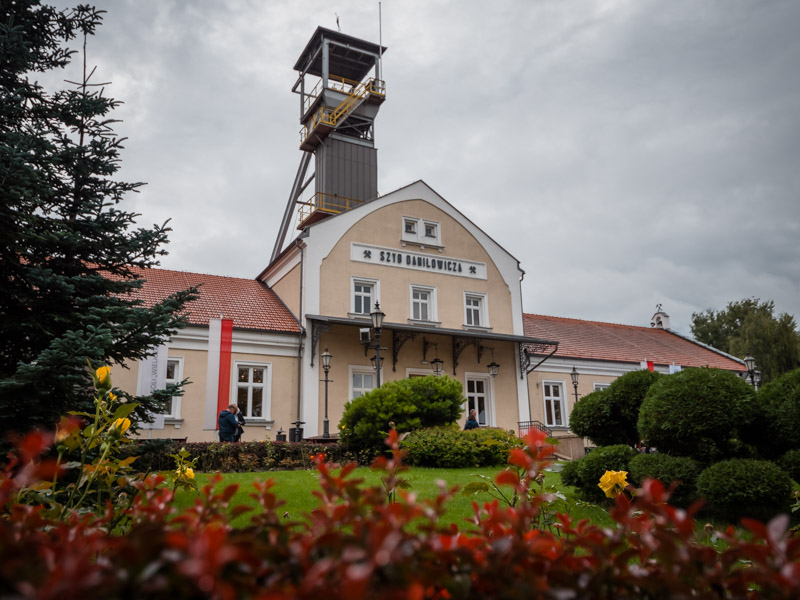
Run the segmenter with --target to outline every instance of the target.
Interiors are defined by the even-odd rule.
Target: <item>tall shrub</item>
[[[577,435],[590,438],[596,445],[601,446],[620,444],[635,446],[640,440],[637,424],[641,404],[649,389],[663,375],[647,370],[637,370],[626,374],[617,379],[606,390],[593,392],[577,402],[570,417],[570,427]]]
[[[748,426],[752,416],[754,392],[750,386],[732,372],[708,368],[692,368],[657,380],[649,390],[640,409],[638,425],[640,435],[648,445],[657,447],[660,452],[690,457],[707,464],[723,459],[741,455],[743,450],[739,435],[739,428]]]
[[[347,403],[340,424],[340,439],[351,450],[363,453],[379,453],[385,449],[384,440],[391,426],[401,433],[421,428],[448,425],[460,417],[464,400],[461,382],[448,377],[427,376],[388,382],[366,394]]]
[[[753,426],[744,431],[745,440],[755,445],[762,456],[770,460],[776,460],[791,449],[800,449],[800,369],[796,369],[781,376],[760,389],[756,394],[755,415]]]

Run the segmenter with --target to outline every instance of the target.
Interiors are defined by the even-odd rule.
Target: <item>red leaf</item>
[[[519,483],[519,478],[517,474],[511,471],[506,470],[500,472],[496,477],[496,483],[499,485],[506,485],[517,486]]]

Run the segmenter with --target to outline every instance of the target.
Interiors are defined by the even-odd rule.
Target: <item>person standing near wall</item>
[[[231,403],[227,408],[220,412],[218,419],[219,436],[220,442],[234,442],[236,439],[239,423],[236,415],[238,411],[237,405]]]
[[[236,414],[237,420],[237,428],[234,442],[240,442],[242,438],[244,432],[244,428],[243,428],[246,423],[241,410],[237,410]]]
[[[475,409],[470,409],[468,419],[466,422],[464,429],[469,430],[479,428],[479,424],[477,420],[477,414]]]

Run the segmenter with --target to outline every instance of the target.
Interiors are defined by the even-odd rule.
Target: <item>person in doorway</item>
[[[219,438],[221,442],[235,442],[238,428],[238,421],[236,415],[238,411],[237,405],[231,404],[225,409],[221,411],[218,418]]]
[[[469,415],[464,428],[465,430],[469,430],[479,428],[479,424],[477,420],[477,414],[475,409],[471,409],[469,412]]]
[[[246,423],[241,410],[237,410],[236,416],[237,418],[237,429],[235,437],[235,442],[240,442],[242,438],[244,431],[243,427]]]

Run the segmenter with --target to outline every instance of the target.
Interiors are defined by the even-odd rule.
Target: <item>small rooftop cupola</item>
[[[670,318],[668,314],[664,312],[661,304],[657,304],[656,311],[651,320],[651,327],[659,329],[670,329]]]
[[[303,152],[272,256],[271,262],[280,254],[296,205],[298,209],[298,229],[304,229],[314,223],[331,215],[342,213],[377,197],[377,150],[374,144],[374,120],[385,97],[385,83],[382,79],[381,62],[385,47],[318,26],[293,68],[300,74],[291,91],[299,95],[300,115],[300,148]],[[313,178],[315,182],[313,195],[305,199],[300,197]],[[306,180],[306,174],[312,154],[315,160],[315,171]]]

